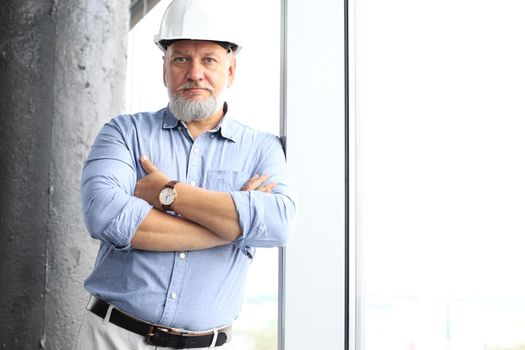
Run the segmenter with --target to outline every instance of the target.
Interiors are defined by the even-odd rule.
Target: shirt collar
[[[216,129],[221,135],[221,136],[234,142],[236,142],[238,138],[238,131],[239,129],[237,123],[227,115],[225,115],[219,124]]]
[[[175,128],[182,124],[179,119],[176,118],[171,112],[168,106],[164,109],[163,126],[161,126],[165,129],[170,129]]]
[[[230,140],[236,142],[238,138],[239,132],[239,128],[236,122],[232,119],[226,114],[223,118],[215,128],[208,132],[215,133],[219,133],[222,137]],[[172,129],[181,126],[186,127],[183,122],[182,122],[172,114],[167,106],[165,109],[162,128],[167,129]],[[227,112],[227,104],[225,107],[225,112]]]

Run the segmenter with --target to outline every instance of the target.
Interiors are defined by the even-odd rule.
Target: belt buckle
[[[147,344],[164,347],[169,346],[173,346],[173,340],[169,341],[162,335],[187,336],[190,334],[186,332],[173,331],[175,330],[166,327],[162,327],[157,325],[153,325],[149,327],[148,331],[145,336],[145,341]]]
[[[158,328],[155,326],[150,326],[147,333],[146,333],[145,337],[145,341],[147,344],[154,345],[151,339],[154,335],[155,335],[154,330]]]
[[[151,326],[150,326],[146,335],[145,336],[145,341],[147,344],[154,345],[159,345],[158,342],[154,341],[153,337],[154,337],[158,334],[157,332],[169,334],[170,333],[168,328],[161,327],[153,325]]]

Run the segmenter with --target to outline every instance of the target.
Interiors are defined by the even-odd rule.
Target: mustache
[[[181,91],[189,89],[193,89],[195,88],[207,90],[207,91],[212,92],[212,87],[208,85],[203,84],[203,85],[193,82],[188,82],[183,84],[177,88],[177,91]]]

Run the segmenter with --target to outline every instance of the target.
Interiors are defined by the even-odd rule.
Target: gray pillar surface
[[[99,243],[90,238],[84,227],[81,211],[79,188],[82,165],[93,139],[104,122],[121,111],[123,104],[125,72],[126,40],[129,18],[129,0],[31,0],[3,1],[0,5],[0,235],[2,242],[0,246],[0,349],[69,349],[79,325],[88,296],[82,285],[93,264]]]

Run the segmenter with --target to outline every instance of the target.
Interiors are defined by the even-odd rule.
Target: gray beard
[[[188,100],[181,96],[169,93],[170,102],[169,103],[169,108],[172,114],[177,118],[185,122],[199,121],[206,119],[218,111],[223,106],[223,102],[212,96],[203,101],[198,101]]]

